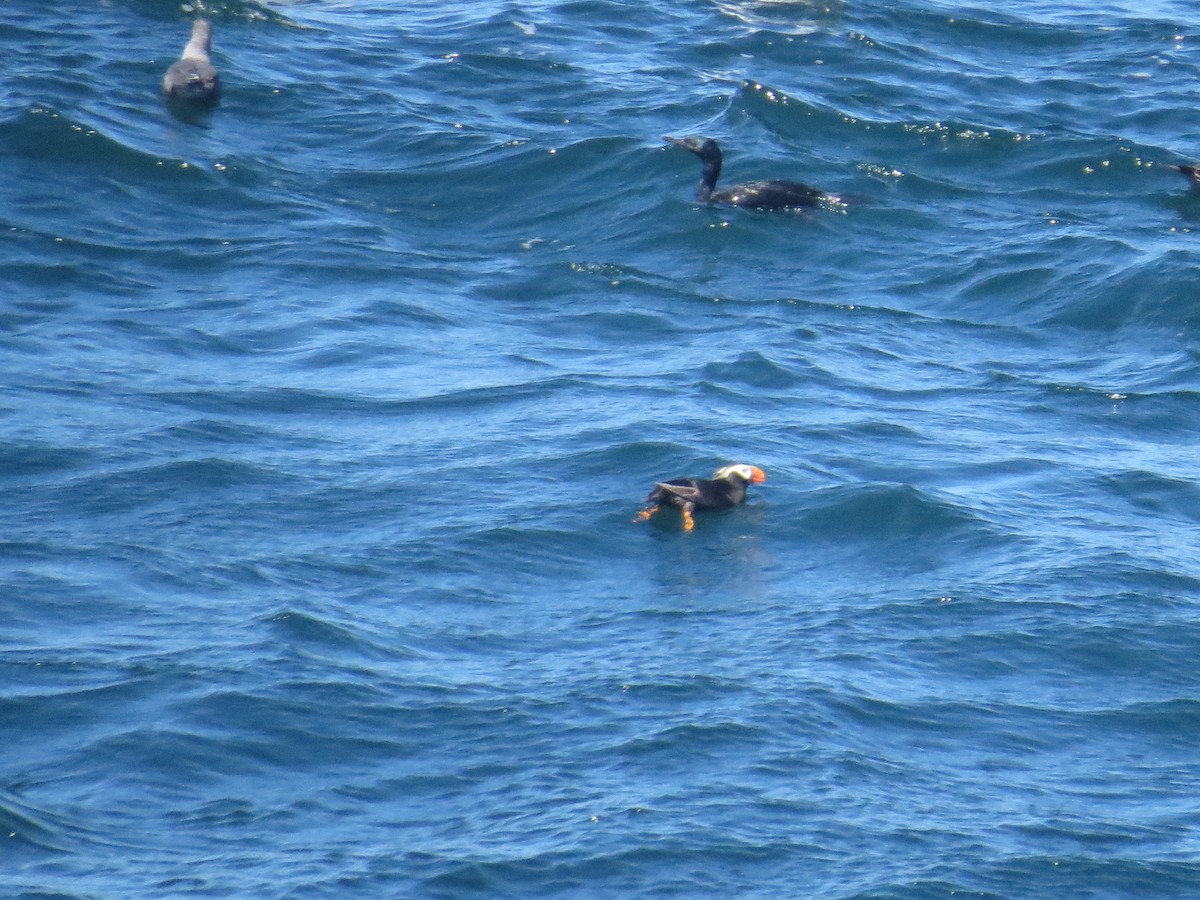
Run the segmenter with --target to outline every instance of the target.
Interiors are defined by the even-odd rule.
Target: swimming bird
[[[722,168],[722,153],[716,140],[699,136],[680,138],[664,136],[663,140],[688,150],[698,156],[702,163],[702,178],[696,192],[696,200],[706,203],[710,202],[762,210],[774,210],[812,207],[830,195],[825,192],[797,182],[782,180],[753,181],[718,190],[714,187]]]
[[[1185,176],[1193,188],[1200,188],[1200,165],[1193,165],[1185,164],[1179,165],[1171,164],[1167,164],[1169,168],[1176,170]]]
[[[192,34],[179,60],[172,64],[164,75],[162,86],[163,92],[170,98],[200,103],[216,102],[220,98],[221,88],[219,73],[210,60],[212,25],[207,19],[196,19],[193,24]]]
[[[742,503],[745,498],[747,486],[752,483],[759,484],[766,481],[766,473],[758,467],[744,464],[734,464],[718,469],[710,479],[678,479],[657,483],[644,501],[652,506],[638,513],[635,522],[648,520],[659,511],[664,504],[681,510],[684,531],[689,532],[694,528],[693,512],[697,510],[716,510],[727,509]]]

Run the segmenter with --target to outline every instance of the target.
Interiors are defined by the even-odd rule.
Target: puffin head
[[[1168,167],[1174,169],[1182,174],[1195,186],[1200,186],[1200,166],[1186,164],[1180,165],[1168,164]]]
[[[747,483],[759,484],[766,481],[766,473],[758,467],[745,464],[734,464],[718,469],[712,477],[717,480],[727,480],[732,477],[736,477]]]

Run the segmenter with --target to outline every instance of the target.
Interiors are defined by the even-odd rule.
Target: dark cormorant
[[[214,103],[220,98],[221,86],[218,71],[212,64],[210,58],[212,27],[208,20],[198,19],[194,22],[190,40],[185,47],[179,60],[172,64],[164,75],[162,89],[168,98],[200,103]]]
[[[766,473],[758,467],[744,464],[733,464],[717,470],[711,479],[678,479],[657,483],[644,501],[652,507],[639,512],[634,521],[645,521],[657,513],[663,504],[681,510],[684,532],[694,529],[693,510],[718,510],[730,508],[744,501],[747,487],[750,483],[759,484],[766,480]]]
[[[1176,170],[1185,176],[1193,188],[1200,188],[1200,165],[1193,165],[1185,164],[1179,165],[1171,164],[1167,164],[1169,168]]]
[[[696,200],[763,210],[773,210],[811,207],[830,197],[827,193],[798,182],[779,180],[754,181],[719,190],[714,189],[722,168],[722,153],[716,141],[709,138],[694,136],[681,139],[664,135],[665,141],[682,147],[697,155],[702,163],[702,178],[696,192]]]

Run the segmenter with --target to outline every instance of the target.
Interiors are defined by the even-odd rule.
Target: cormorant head
[[[696,154],[705,164],[714,162],[720,164],[722,156],[719,146],[715,140],[701,136],[691,136],[684,138],[676,138],[664,135],[663,140],[684,148]]]
[[[727,480],[733,477],[740,478],[743,482],[759,484],[765,482],[767,477],[765,472],[758,467],[744,464],[733,464],[717,470],[712,477],[716,480]]]
[[[702,163],[702,178],[696,194],[697,199],[702,202],[709,202],[722,168],[722,154],[716,141],[700,136],[692,136],[683,139],[664,136],[665,141],[682,147],[697,155]]]

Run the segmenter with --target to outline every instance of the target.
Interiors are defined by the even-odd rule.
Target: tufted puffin
[[[744,464],[734,464],[718,469],[710,479],[678,479],[657,483],[644,502],[651,507],[638,513],[635,522],[649,520],[664,504],[681,510],[684,532],[694,529],[693,510],[718,510],[730,508],[744,501],[748,484],[759,484],[766,480],[766,473],[758,467]]]

